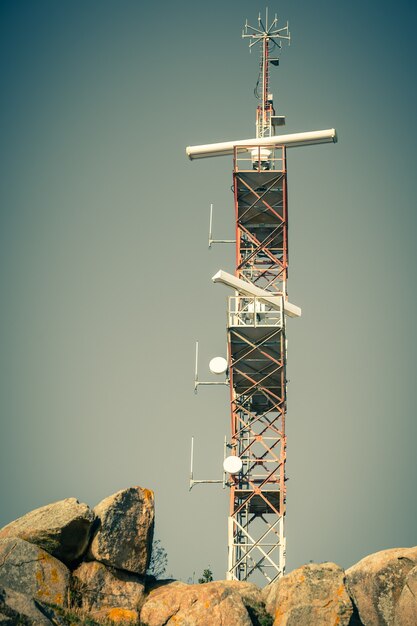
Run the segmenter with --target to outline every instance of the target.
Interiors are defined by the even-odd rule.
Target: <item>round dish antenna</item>
[[[239,473],[242,469],[243,465],[241,458],[237,456],[229,456],[224,459],[223,466],[224,471],[230,474],[235,475]]]
[[[228,366],[226,359],[222,357],[215,357],[210,360],[209,365],[210,372],[217,375],[220,375],[225,373],[227,369],[227,364]]]

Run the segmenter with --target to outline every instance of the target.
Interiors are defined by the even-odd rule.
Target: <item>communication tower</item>
[[[186,153],[190,159],[229,155],[233,156],[233,188],[236,224],[236,263],[234,275],[221,270],[212,279],[229,287],[235,292],[227,299],[227,363],[211,372],[227,376],[224,382],[198,382],[197,357],[195,388],[202,384],[228,384],[230,388],[231,433],[226,441],[223,480],[194,480],[192,460],[190,488],[196,483],[218,482],[230,488],[230,500],[228,524],[228,556],[227,579],[248,580],[259,571],[269,582],[281,576],[285,569],[286,545],[284,522],[286,510],[286,436],[287,390],[286,367],[287,354],[286,317],[301,317],[301,309],[289,302],[287,293],[288,257],[287,148],[338,141],[334,129],[276,136],[276,129],[285,123],[285,117],[276,115],[269,87],[270,66],[279,65],[278,53],[284,42],[290,42],[288,24],[279,28],[277,16],[270,23],[267,11],[265,21],[259,15],[257,28],[246,23],[241,37],[249,39],[249,47],[260,46],[259,75],[255,90],[259,102],[256,112],[256,138],[188,147]],[[211,238],[212,214],[210,214],[209,246],[217,241]],[[232,240],[217,240],[226,243]]]

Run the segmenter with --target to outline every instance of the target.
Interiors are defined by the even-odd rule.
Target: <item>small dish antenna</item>
[[[241,458],[237,456],[229,456],[224,459],[223,466],[224,471],[232,475],[236,475],[242,470],[243,464]]]
[[[225,373],[227,369],[228,365],[228,364],[225,358],[221,357],[215,357],[210,360],[209,365],[209,369],[212,374],[220,375]]]

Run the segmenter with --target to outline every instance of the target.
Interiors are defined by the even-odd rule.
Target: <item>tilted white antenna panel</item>
[[[213,283],[220,283],[232,288],[243,294],[255,297],[275,309],[280,309],[282,300],[283,300],[282,296],[274,296],[274,294],[236,277],[220,269],[212,278]],[[301,308],[284,300],[283,305],[285,314],[290,317],[301,317],[302,312]]]
[[[238,147],[238,151],[244,151],[251,147],[266,146],[271,147],[280,146],[284,146],[289,148],[310,145],[316,145],[326,143],[337,143],[337,134],[335,129],[327,129],[323,130],[313,131],[276,136],[231,141],[218,143],[190,146],[186,148],[186,153],[190,160],[219,156],[233,155],[234,149]]]

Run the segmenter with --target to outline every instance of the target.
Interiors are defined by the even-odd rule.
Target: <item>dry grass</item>
[[[47,613],[49,618],[55,623],[64,626],[116,626],[141,626],[140,621],[129,619],[124,619],[122,614],[115,615],[115,619],[93,617],[89,612],[84,609],[76,607],[70,608],[70,609],[51,604],[42,603],[41,607],[43,611]]]

